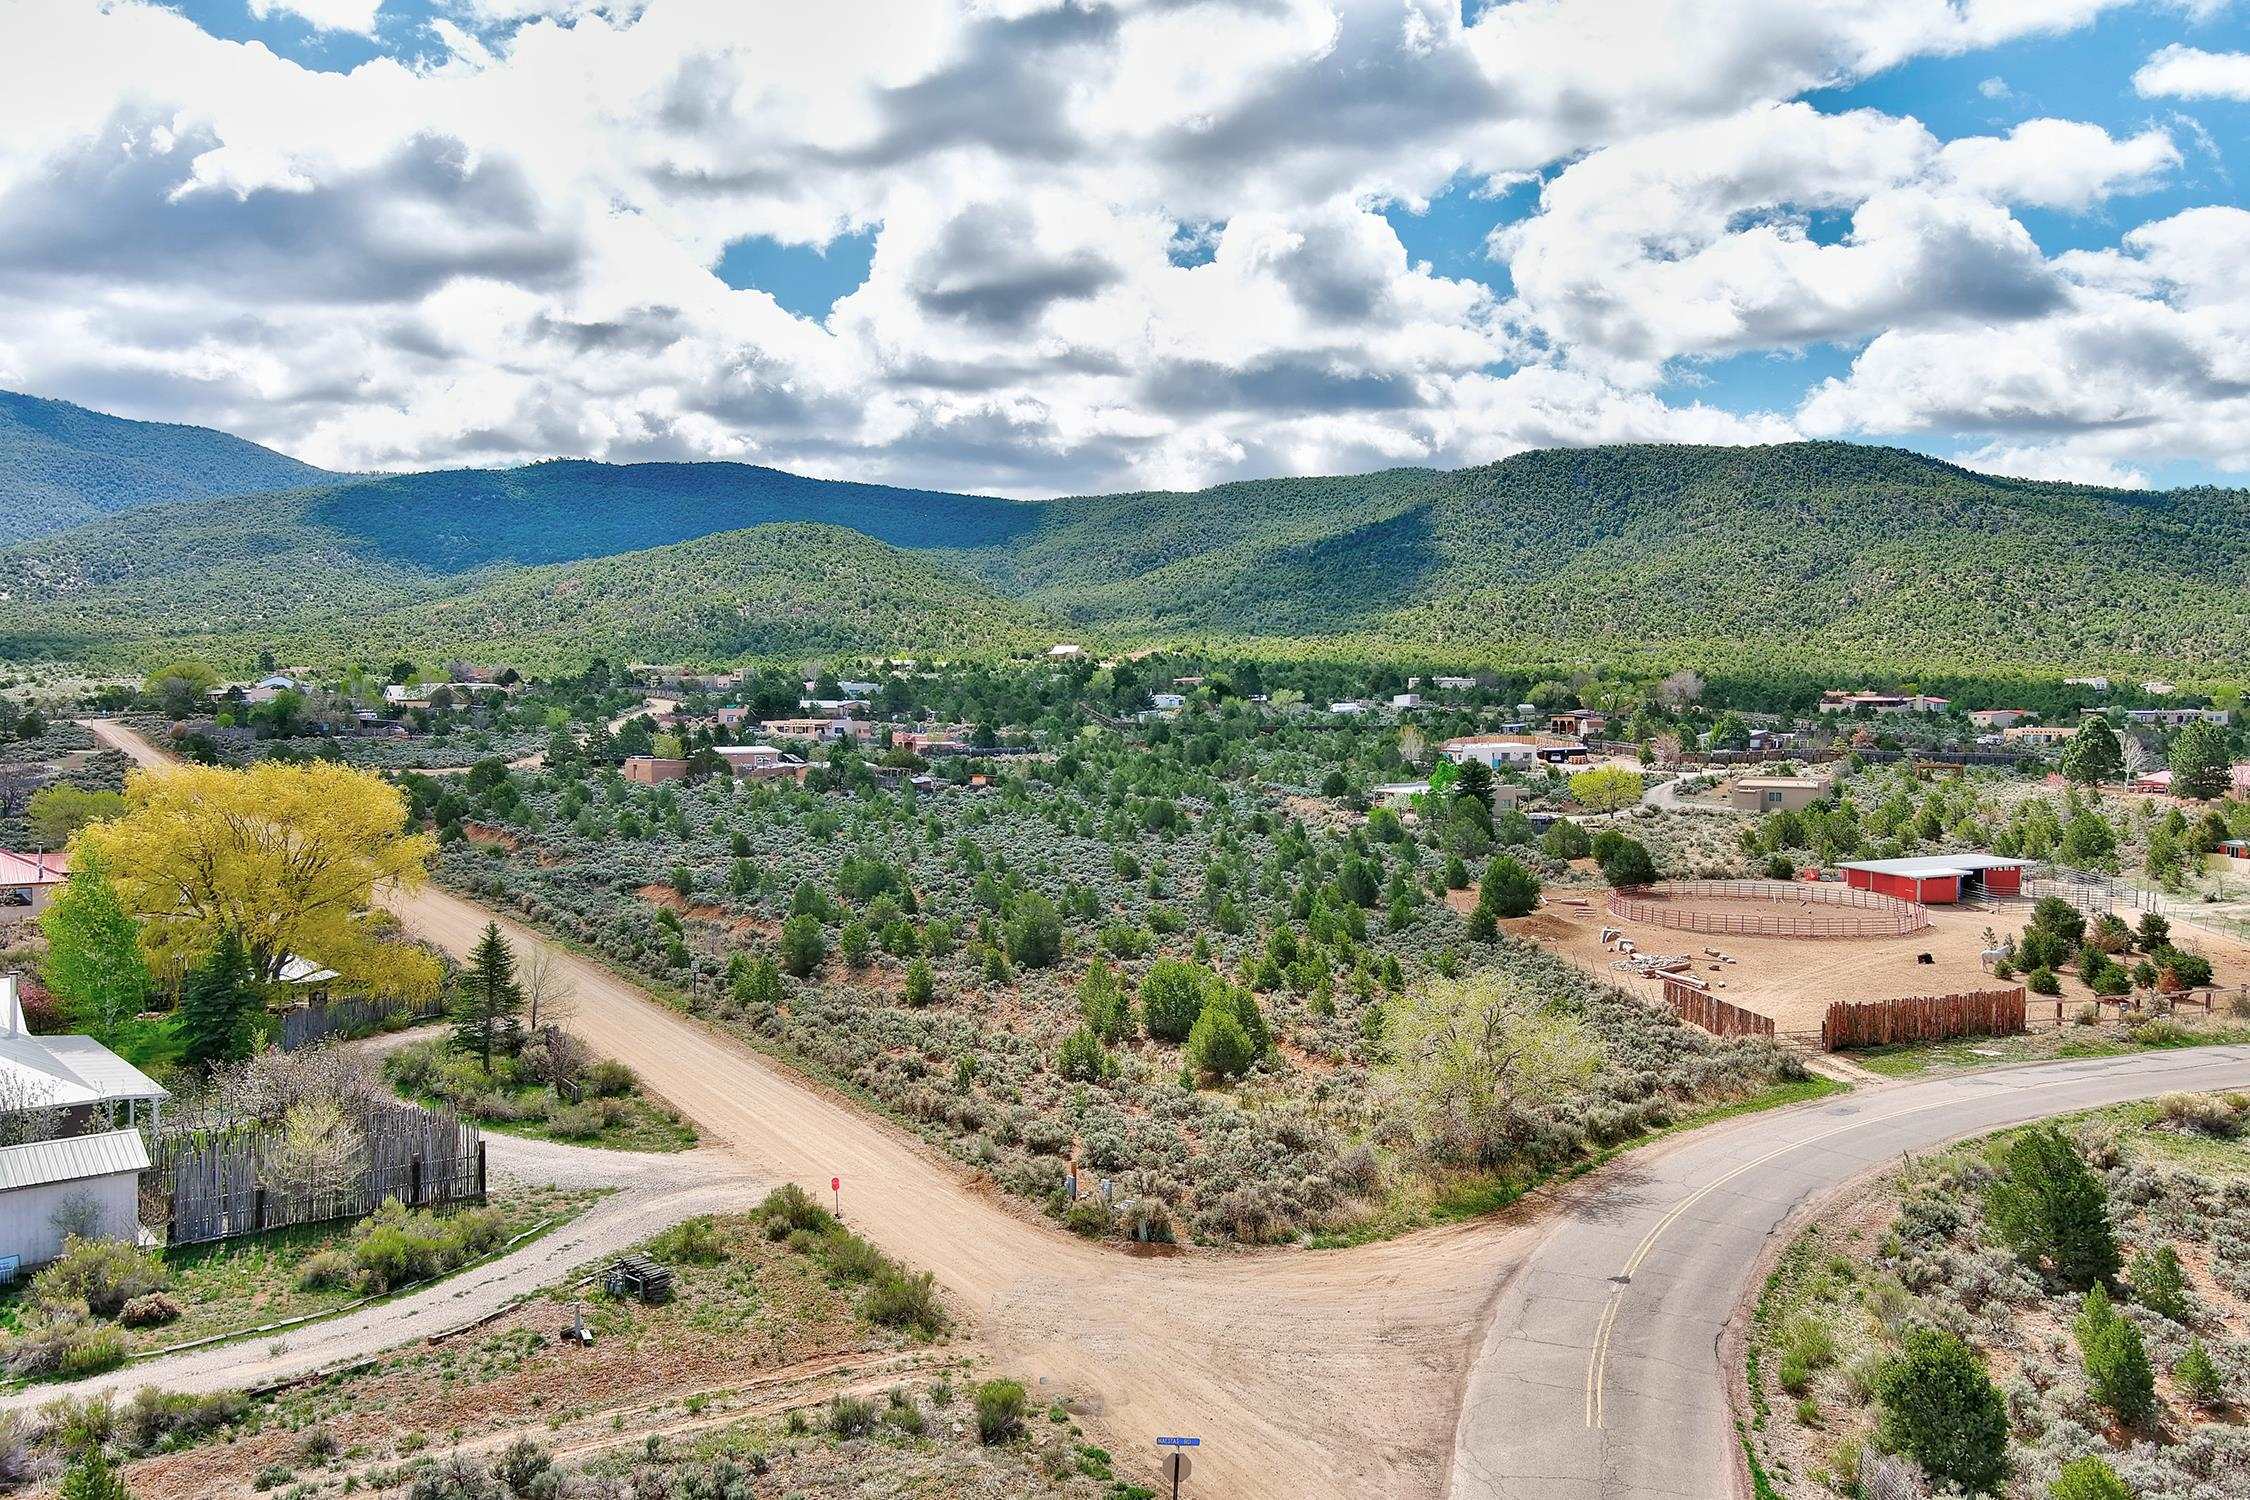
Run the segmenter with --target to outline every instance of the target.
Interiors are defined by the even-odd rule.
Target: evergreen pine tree
[[[1901,1354],[1884,1368],[1876,1383],[1882,1407],[1882,1437],[1889,1447],[1914,1459],[1934,1478],[1956,1483],[1973,1493],[1994,1491],[2007,1472],[2008,1421],[2004,1401],[1975,1356],[1954,1334],[1917,1326],[1906,1333]]]
[[[2175,739],[2169,752],[2169,766],[2173,775],[2171,790],[2177,796],[2207,799],[2222,796],[2229,788],[2233,757],[2225,733],[2212,723],[2198,722],[2186,726]]]
[[[512,1050],[518,1042],[523,997],[512,950],[495,922],[489,922],[456,983],[454,1047],[462,1051],[476,1053],[489,1074],[494,1049]]]
[[[2128,1427],[2145,1424],[2154,1411],[2154,1377],[2140,1330],[2117,1311],[2104,1289],[2098,1283],[2087,1294],[2072,1330],[2081,1352],[2090,1394]]]
[[[2105,718],[2095,716],[2087,719],[2065,747],[2061,759],[2062,772],[2070,781],[2089,785],[2116,779],[2123,770],[2122,747],[2114,730]]]
[[[2003,1174],[1987,1191],[1987,1217],[2000,1241],[2034,1266],[2044,1261],[2052,1277],[2075,1290],[2112,1282],[2122,1267],[2110,1220],[2105,1189],[2065,1136],[2051,1126],[2024,1131],[2008,1148]]]
[[[178,1007],[177,1031],[183,1043],[183,1059],[194,1068],[205,1069],[246,1056],[251,1046],[251,1020],[259,1003],[249,957],[238,933],[231,928],[223,932],[219,945],[189,972]]]

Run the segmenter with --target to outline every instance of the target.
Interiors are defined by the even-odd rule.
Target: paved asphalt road
[[[1798,1205],[1868,1170],[1949,1141],[2051,1115],[2167,1092],[2250,1086],[2250,1047],[2221,1047],[2043,1064],[1883,1089],[1694,1134],[1681,1146],[1587,1180],[1502,1292],[1464,1395],[1450,1489],[1456,1500],[1610,1500],[1659,1496],[1711,1500],[1736,1494],[1736,1441],[1717,1347],[1757,1256]]]

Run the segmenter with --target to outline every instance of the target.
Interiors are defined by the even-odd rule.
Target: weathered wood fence
[[[1836,1002],[1829,1007],[1821,1029],[1821,1046],[1826,1050],[1973,1036],[2018,1035],[2026,1031],[2026,995],[2023,987],[1865,1002]]]
[[[485,1195],[485,1153],[480,1130],[451,1116],[410,1105],[373,1105],[353,1117],[358,1147],[349,1156],[314,1163],[298,1161],[280,1125],[159,1137],[154,1152],[154,1178],[167,1197],[168,1242],[175,1245],[215,1241],[277,1228],[365,1216],[393,1196],[411,1208],[482,1200]]]
[[[1695,986],[1681,983],[1671,976],[1664,976],[1664,998],[1679,1018],[1714,1034],[1724,1036],[1774,1036],[1775,1024],[1771,1017],[1732,1005]]]
[[[409,1011],[404,1002],[352,999],[289,1007],[281,1012],[279,1044],[283,1051],[292,1051],[333,1039],[346,1039],[369,1035],[393,1023],[414,1024],[443,1016],[443,1007],[434,1000]]]

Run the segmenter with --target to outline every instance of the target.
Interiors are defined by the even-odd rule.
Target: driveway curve
[[[39,1406],[61,1394],[127,1393],[145,1386],[200,1393],[259,1386],[330,1370],[503,1311],[523,1297],[696,1214],[737,1211],[755,1202],[766,1186],[731,1157],[703,1151],[658,1156],[570,1146],[488,1134],[488,1169],[498,1178],[563,1187],[600,1186],[618,1189],[570,1221],[506,1254],[423,1288],[328,1319],[253,1338],[133,1362],[109,1374],[66,1385],[31,1385],[0,1398],[0,1408]]]
[[[1801,1208],[1865,1172],[1948,1142],[2046,1117],[2178,1090],[2238,1089],[2250,1083],[2250,1048],[2234,1046],[2039,1064],[1893,1087],[1696,1132],[1668,1151],[1625,1158],[1564,1197],[1537,1246],[1501,1294],[1464,1394],[1451,1469],[1454,1500],[1613,1500],[1652,1496],[1708,1500],[1738,1493],[1737,1451],[1719,1345],[1760,1253]]]

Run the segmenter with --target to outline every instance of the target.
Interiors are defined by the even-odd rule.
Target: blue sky
[[[2230,270],[2250,243],[2250,5],[2237,0],[2065,0],[1936,11],[1919,0],[1562,0],[1449,7],[1445,0],[1051,0],[1002,17],[939,0],[846,0],[811,8],[642,0],[589,13],[575,0],[267,0],[183,0],[168,9],[20,0],[0,23],[0,96],[20,67],[0,173],[15,227],[0,231],[0,383],[233,430],[329,465],[386,468],[559,456],[748,458],[812,472],[1011,493],[1208,482],[1272,473],[1471,463],[1557,442],[1842,439],[1900,443],[2000,472],[2133,483],[2250,482],[2250,399],[2237,390],[2250,296]],[[2196,81],[2152,69],[2188,47]]]

